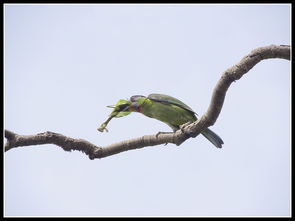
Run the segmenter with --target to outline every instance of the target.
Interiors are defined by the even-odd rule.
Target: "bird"
[[[153,93],[146,97],[142,95],[137,95],[131,96],[129,100],[119,100],[116,105],[112,106],[107,106],[114,108],[114,109],[107,121],[100,126],[99,131],[107,130],[106,126],[110,120],[114,117],[120,117],[125,116],[133,112],[137,112],[142,114],[150,118],[156,119],[168,125],[174,132],[180,129],[182,125],[193,122],[197,120],[197,114],[187,105],[181,101],[171,96],[163,94],[159,94]],[[205,128],[201,133],[204,137],[208,139],[212,144],[218,148],[222,148],[223,140],[214,132],[208,128]]]

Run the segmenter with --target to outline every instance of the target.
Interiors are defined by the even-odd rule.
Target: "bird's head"
[[[135,95],[131,97],[130,100],[132,102],[130,106],[129,107],[129,111],[134,112],[142,112],[141,110],[141,106],[143,102],[146,97],[141,95]]]

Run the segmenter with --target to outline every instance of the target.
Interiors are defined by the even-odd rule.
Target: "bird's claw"
[[[185,130],[185,127],[192,123],[193,122],[188,122],[180,126],[180,129],[182,133],[189,137],[192,137],[193,133],[192,134],[190,130]]]
[[[185,133],[184,129],[186,129],[184,128],[190,124],[192,123],[190,122],[188,122],[182,125],[180,125],[180,130],[184,133]]]

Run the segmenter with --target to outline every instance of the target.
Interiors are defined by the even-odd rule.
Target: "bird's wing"
[[[192,113],[197,115],[189,106],[185,104],[181,101],[175,98],[168,95],[160,94],[150,94],[148,97],[148,99],[158,102],[164,103],[167,104],[172,104],[180,107]]]

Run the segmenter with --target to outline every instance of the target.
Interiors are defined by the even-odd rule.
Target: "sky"
[[[4,128],[22,135],[29,135],[48,131],[52,131],[74,138],[82,138],[101,147],[124,140],[171,130],[166,124],[137,113],[133,113],[125,117],[114,119],[108,125],[109,132],[100,133],[96,130],[107,118],[111,110],[105,106],[114,104],[120,99],[127,99],[133,95],[148,95],[152,93],[168,94],[179,99],[191,107],[200,116],[207,111],[213,89],[222,73],[256,48],[271,45],[290,45],[290,5],[284,4],[261,5],[141,4],[4,4]],[[80,151],[66,152],[54,145],[39,145],[16,148],[4,153],[4,216],[210,216],[291,216],[291,199],[290,88],[291,82],[290,61],[279,59],[269,59],[259,63],[239,80],[232,84],[227,93],[222,110],[215,124],[211,127],[224,141],[223,149],[217,149],[202,136],[187,140],[180,146],[169,144],[128,151],[105,158],[92,160]]]

